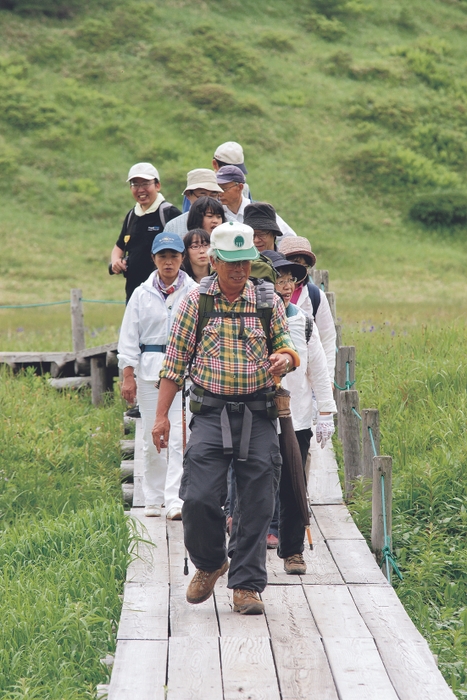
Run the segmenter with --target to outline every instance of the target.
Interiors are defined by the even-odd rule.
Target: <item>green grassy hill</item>
[[[465,312],[466,228],[459,226],[430,229],[407,216],[416,195],[437,190],[464,190],[467,155],[467,3],[462,0],[413,0],[409,5],[391,1],[369,5],[341,0],[182,2],[115,1],[102,4],[30,0],[29,7],[53,7],[61,17],[0,10],[0,193],[1,219],[0,302],[10,304],[67,299],[70,287],[81,287],[87,299],[123,299],[123,280],[109,277],[105,268],[124,215],[133,202],[124,179],[131,163],[151,159],[160,170],[165,197],[178,204],[188,169],[209,166],[214,149],[220,142],[234,138],[244,145],[253,197],[270,201],[299,234],[309,237],[318,256],[318,266],[330,270],[333,289],[338,292],[338,312],[347,321],[415,320],[442,315],[450,318]],[[50,310],[38,313],[2,311],[0,319],[3,328],[61,323],[63,316]],[[121,318],[121,307],[92,307],[90,321],[98,326]],[[4,0],[0,5],[25,9],[27,0]]]

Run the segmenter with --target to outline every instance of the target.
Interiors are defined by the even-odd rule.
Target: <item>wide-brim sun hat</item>
[[[275,209],[271,204],[264,202],[254,202],[246,206],[244,212],[244,223],[250,226],[254,229],[259,230],[271,231],[277,236],[282,236],[283,234],[277,223]]]
[[[276,251],[270,250],[266,250],[261,253],[270,260],[275,270],[280,274],[286,272],[290,272],[293,277],[300,281],[306,278],[308,274],[306,266],[296,263],[287,260],[284,255]]]
[[[287,257],[291,256],[302,255],[307,261],[310,267],[313,267],[316,263],[316,256],[312,251],[310,242],[306,238],[299,236],[287,236],[280,241],[279,248],[280,252]]]
[[[149,180],[155,179],[159,181],[160,179],[159,174],[156,168],[150,163],[143,162],[133,165],[130,169],[128,175],[127,182],[137,177]]]
[[[213,229],[210,240],[211,248],[215,250],[218,258],[224,262],[254,261],[258,259],[260,255],[253,242],[253,230],[250,226],[236,222],[231,221],[219,225]]]
[[[222,189],[217,182],[216,173],[212,170],[203,168],[199,168],[189,171],[187,174],[187,185],[182,194],[184,195],[188,191],[202,188],[212,192],[217,192],[221,193]]]

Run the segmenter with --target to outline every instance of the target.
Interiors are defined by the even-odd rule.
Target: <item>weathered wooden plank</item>
[[[250,700],[280,700],[280,696],[269,637],[249,636],[245,638],[235,636],[233,637],[221,637],[220,641],[222,673],[224,684],[224,700],[236,700],[248,698]],[[252,623],[261,616],[238,616]]]
[[[53,388],[58,390],[73,389],[78,389],[82,387],[87,387],[91,386],[91,379],[90,375],[85,377],[72,377],[52,378],[48,380],[48,384]]]
[[[302,586],[284,585],[267,586],[261,596],[265,604],[265,613],[271,638],[292,644],[299,638],[309,639],[314,638],[319,638],[319,633],[314,620]]]
[[[217,581],[214,593],[219,624],[220,634],[224,637],[255,638],[269,637],[269,633],[264,615],[242,615],[233,611],[233,600],[232,602],[233,591],[227,588],[227,575],[225,575]]]
[[[122,640],[117,643],[116,655],[110,682],[108,700],[158,700],[165,700],[165,691],[167,656],[167,641],[158,641]]]
[[[127,570],[127,581],[137,583],[149,582],[167,586],[168,578],[168,559],[165,524],[160,518],[146,518],[141,510],[131,509],[130,515],[140,541],[137,542],[133,552],[134,557]]]
[[[323,639],[324,645],[340,700],[397,700],[397,696],[372,638],[365,638],[361,639],[332,637]]]
[[[0,352],[0,364],[8,364],[49,363],[53,362],[60,366],[74,361],[76,357],[76,353],[66,352],[12,352],[7,351],[5,352]]]
[[[105,356],[100,355],[98,356],[92,356],[90,361],[91,363],[91,383],[92,401],[93,405],[99,405],[103,399],[103,395],[107,390],[107,374],[105,360]]]
[[[89,358],[93,356],[98,355],[106,354],[109,352],[113,352],[117,350],[118,343],[119,342],[115,341],[113,342],[90,348],[84,349],[79,352],[79,356],[82,358]]]
[[[126,639],[155,640],[168,638],[168,615],[169,589],[168,585],[164,586],[145,583],[126,583],[124,589],[124,600],[117,635],[117,640]]]
[[[358,610],[350,593],[346,586],[305,586],[304,590],[317,626],[322,637],[330,638],[334,637],[359,638],[372,637],[370,632]]]
[[[323,536],[326,540],[333,540],[340,539],[351,540],[355,539],[360,540],[364,539],[362,535],[353,521],[348,509],[345,505],[318,505],[312,507],[312,511]]]
[[[329,441],[325,448],[321,449],[316,440],[315,436],[313,436],[310,445],[310,468],[308,476],[308,492],[311,503],[331,504],[338,503],[342,503],[343,499],[337,467],[332,446]]]
[[[205,636],[201,637],[176,637],[172,636],[169,641],[169,655],[167,689],[169,700],[222,700],[223,696],[218,637]]]
[[[134,457],[135,447],[135,440],[122,439],[120,442],[120,448],[122,455],[129,457],[130,459]]]
[[[386,669],[401,700],[411,700],[415,698],[423,700],[452,700],[454,696],[438,669],[435,661],[426,641],[418,631],[403,607],[395,591],[391,587],[369,586],[349,586],[350,591],[359,610],[374,638]]]
[[[385,637],[378,637],[376,643],[383,662],[400,700],[454,700],[455,696],[447,684],[437,666],[425,640],[401,639],[396,642],[395,638]]]
[[[327,700],[339,700],[323,645],[320,639],[312,639],[301,638],[284,640],[273,638],[272,645],[282,700],[302,700],[306,699]]]
[[[335,562],[343,578],[346,583],[377,584],[385,586],[389,586],[388,582],[383,575],[373,556],[364,540],[329,540],[328,545]]]
[[[137,469],[137,460],[134,460],[134,476],[133,481],[134,485],[133,502],[133,507],[143,508],[145,504],[144,500],[144,496],[142,486],[142,475],[139,475],[136,473]]]

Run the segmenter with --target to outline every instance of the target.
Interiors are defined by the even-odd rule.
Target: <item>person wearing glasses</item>
[[[222,189],[220,196],[220,200],[224,208],[227,221],[232,221],[245,224],[244,215],[247,207],[258,203],[251,203],[249,199],[244,196],[245,176],[241,169],[233,165],[227,165],[220,168],[216,173],[217,181]],[[275,214],[276,220],[276,226],[283,236],[296,236],[295,232],[279,215]]]
[[[198,224],[190,224],[189,219],[190,209],[199,199],[208,197],[217,201],[222,190],[217,183],[215,172],[211,170],[202,168],[198,168],[187,173],[187,185],[183,193],[185,197],[189,202],[190,208],[182,214],[168,223],[165,228],[166,232],[177,233],[182,239],[191,228],[205,228]]]
[[[288,260],[279,252],[268,250],[263,253],[271,262],[278,275],[275,286],[276,292],[282,299],[285,306],[290,336],[300,357],[300,364],[295,371],[285,376],[282,381],[283,386],[291,392],[291,411],[294,430],[300,449],[304,471],[312,437],[313,409],[313,395],[317,398],[318,416],[315,431],[317,441],[323,448],[334,432],[333,414],[337,411],[329,378],[326,358],[317,327],[308,323],[304,312],[290,301],[298,280],[305,278],[307,271],[305,266]],[[306,564],[303,557],[305,529],[298,515],[298,510],[290,479],[285,472],[281,476],[279,491],[279,512],[274,514],[268,537],[274,532],[279,535],[278,556],[284,560],[284,569],[287,574],[306,574]]]
[[[136,163],[129,171],[127,180],[136,203],[125,217],[120,235],[111,253],[111,270],[114,275],[123,273],[126,278],[126,302],[128,302],[134,290],[147,279],[154,269],[154,265],[151,255],[151,249],[154,237],[162,232],[167,222],[177,217],[181,214],[179,209],[165,200],[164,196],[160,193],[161,186],[159,174],[156,168],[150,163]]]
[[[246,207],[244,213],[244,223],[251,226],[254,231],[254,243],[257,250],[262,253],[267,250],[276,250],[276,238],[284,236],[277,222],[277,215],[273,206],[264,202],[254,202]]]
[[[184,269],[188,276],[198,283],[205,277],[210,274],[210,268],[208,254],[208,250],[210,246],[210,234],[205,230],[201,228],[195,228],[187,233],[184,239],[185,251],[182,264]]]

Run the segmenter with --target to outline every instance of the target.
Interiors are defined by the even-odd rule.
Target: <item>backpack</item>
[[[165,228],[167,221],[166,222],[165,212],[169,207],[174,206],[170,202],[164,201],[159,205],[159,214],[161,221],[162,227]],[[127,216],[126,223],[126,231],[128,232],[129,227],[134,213],[134,207],[129,212]]]
[[[214,305],[214,296],[206,294],[215,277],[215,274],[202,278],[199,289],[200,293],[199,302],[198,323],[196,333],[196,347],[201,339],[203,331],[210,318],[221,317],[227,317],[232,318],[239,317],[241,322],[239,338],[243,338],[244,324],[243,318],[248,317],[258,317],[261,323],[265,334],[269,354],[272,354],[272,342],[270,328],[273,307],[274,289],[274,284],[268,281],[261,279],[250,279],[255,286],[256,298],[256,312],[217,312],[213,311]]]
[[[318,310],[321,301],[320,290],[318,286],[313,283],[310,280],[307,284],[308,294],[312,304],[313,312],[313,317],[316,318],[316,314]]]

